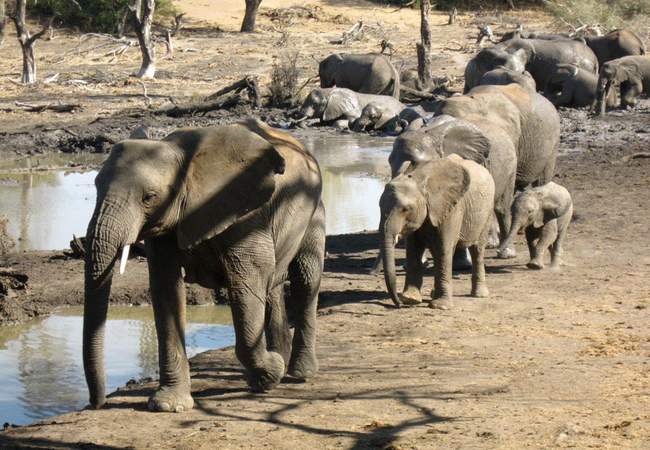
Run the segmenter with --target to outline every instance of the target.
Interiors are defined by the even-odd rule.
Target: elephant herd
[[[246,370],[248,384],[253,392],[270,390],[287,374],[301,379],[316,375],[316,310],[325,253],[325,211],[321,200],[322,180],[318,163],[300,142],[283,132],[251,119],[235,125],[180,129],[161,140],[153,140],[145,130],[137,129],[129,139],[115,145],[96,179],[97,203],[87,231],[84,298],[83,359],[91,406],[98,409],[106,402],[103,360],[104,332],[114,267],[124,270],[130,245],[145,240],[159,349],[160,387],[149,397],[149,410],[178,412],[192,408],[189,367],[185,350],[185,281],[211,288],[228,287],[236,339],[235,354]],[[464,248],[470,250],[473,297],[488,296],[483,258],[492,229],[498,229],[497,257],[514,258],[513,238],[523,230],[530,253],[529,268],[543,269],[545,251],[550,248],[552,268],[562,265],[562,244],[573,213],[572,197],[564,187],[552,182],[560,138],[560,118],[555,106],[569,102],[582,106],[613,104],[615,84],[621,84],[621,106],[633,105],[635,94],[650,90],[650,65],[642,41],[629,30],[616,30],[603,37],[575,40],[564,36],[527,34],[519,29],[498,45],[479,51],[465,69],[465,93],[442,100],[431,116],[399,102],[400,77],[385,55],[333,55],[323,60],[318,68],[322,87],[312,90],[301,107],[298,124],[315,117],[343,128],[400,130],[389,159],[392,175],[380,199],[379,250],[387,289],[395,305],[422,303],[423,259],[426,249],[434,256],[435,281],[430,308],[453,308],[452,262]],[[404,291],[398,296],[395,263],[395,246],[402,237],[406,237],[406,277]],[[290,295],[284,295],[287,281]]]

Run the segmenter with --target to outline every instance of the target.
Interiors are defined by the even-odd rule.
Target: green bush
[[[582,24],[594,25],[598,24],[607,30],[623,27],[629,27],[636,28],[648,20],[650,13],[650,5],[648,0],[546,0],[547,10],[555,16],[575,26]]]
[[[28,11],[48,16],[58,13],[65,26],[76,28],[86,31],[93,31],[109,33],[115,32],[127,6],[133,4],[133,0],[76,0],[79,6],[69,0],[28,0]],[[174,15],[175,9],[172,4],[172,0],[156,0],[155,18]]]

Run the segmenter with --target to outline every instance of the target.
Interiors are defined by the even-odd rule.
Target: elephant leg
[[[433,301],[429,304],[430,308],[441,309],[445,310],[453,307],[452,273],[453,257],[456,242],[452,239],[445,239],[439,235],[434,244],[434,258],[436,270],[435,281],[435,286],[432,292],[432,297]]]
[[[513,201],[514,191],[514,179],[512,179],[512,189],[506,189],[506,191],[500,198],[496,199],[494,211],[499,227],[499,241],[503,243],[510,230],[512,220],[511,213],[511,205]],[[511,243],[502,251],[497,253],[497,258],[502,259],[510,259],[516,257],[516,252],[513,244]]]
[[[640,80],[635,80],[633,81],[628,81],[621,84],[621,108],[624,109],[628,107],[632,107],[631,108],[635,106],[635,98],[638,94],[642,92],[643,88],[642,84]]]
[[[147,240],[147,249],[150,285],[158,341],[160,382],[159,387],[149,398],[148,406],[151,411],[173,411],[178,412],[191,409],[194,404],[191,394],[190,375],[185,346],[185,289],[177,245],[174,238],[164,237]]]
[[[539,240],[541,235],[542,229],[537,229],[531,226],[530,226],[525,229],[525,234],[528,247],[529,251],[529,256],[531,260],[535,257],[536,253],[536,245]]]
[[[557,153],[555,150],[553,156],[549,160],[543,170],[539,178],[533,183],[533,187],[542,186],[546,184],[551,181],[555,174],[555,168]]]
[[[318,371],[318,361],[316,355],[316,324],[318,295],[322,277],[325,249],[325,219],[324,210],[321,204],[315,214],[304,238],[300,250],[289,266],[289,275],[292,303],[294,307],[295,319],[295,330],[289,367],[289,374],[294,377],[301,378],[308,378],[314,376]]]
[[[472,291],[471,295],[474,297],[489,297],[489,292],[485,280],[485,275],[484,254],[485,246],[483,242],[469,247],[469,251],[471,255],[472,259],[473,272],[472,275]]]
[[[408,305],[414,305],[422,302],[421,290],[423,282],[423,260],[426,243],[423,237],[417,231],[406,236],[406,269],[405,286],[400,298],[403,304]]]
[[[552,98],[551,101],[556,108],[560,106],[566,105],[570,105],[573,101],[573,94],[572,90],[563,87],[561,94]]]
[[[282,283],[272,289],[267,298],[265,321],[265,334],[267,341],[267,350],[281,355],[286,365],[288,364],[291,352],[291,345],[292,337],[286,310],[284,298],[284,283]]]
[[[558,269],[563,263],[562,257],[563,255],[563,244],[566,233],[570,220],[572,213],[572,208],[568,215],[568,219],[561,224],[558,219],[558,226],[557,237],[555,241],[551,247],[551,269]]]
[[[498,248],[500,243],[500,236],[499,232],[500,228],[498,221],[492,220],[491,225],[489,230],[489,234],[487,239],[486,248]]]
[[[552,220],[544,225],[541,229],[541,232],[539,238],[533,248],[531,255],[531,259],[526,266],[532,269],[545,269],[544,258],[546,250],[556,240],[557,234],[557,220]]]

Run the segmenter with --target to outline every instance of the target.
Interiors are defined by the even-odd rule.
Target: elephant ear
[[[441,147],[441,156],[444,157],[455,153],[465,159],[484,165],[490,153],[491,145],[491,141],[479,127],[467,121],[458,119],[456,120],[448,121],[441,124],[436,131],[442,136]]]
[[[546,222],[560,217],[567,213],[572,204],[570,195],[561,187],[552,182],[542,187],[550,190],[550,192],[540,196],[540,209],[539,213],[535,219],[534,226],[537,227],[541,226]]]
[[[178,242],[181,249],[187,249],[196,245],[202,241],[218,235],[239,219],[268,202],[274,193],[276,185],[275,175],[284,173],[285,161],[271,144],[256,134],[239,126],[217,126],[219,127],[186,129],[171,134],[165,139],[183,149],[188,155],[188,159],[184,185],[186,190],[177,231]]]
[[[460,161],[459,157],[452,157],[454,156],[438,160],[430,161],[416,170],[418,171],[423,170],[427,177],[425,182],[420,184],[427,203],[429,219],[434,227],[439,227],[447,218],[455,206],[462,198],[469,189],[470,179],[470,173],[457,161]]]
[[[346,113],[351,113],[356,117],[360,117],[360,112],[359,103],[355,92],[346,89],[334,89],[329,93],[327,100],[327,105],[323,114],[323,121],[330,121],[341,117]]]

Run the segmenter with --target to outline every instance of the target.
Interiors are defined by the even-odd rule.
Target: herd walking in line
[[[553,181],[561,131],[557,106],[589,107],[601,115],[609,108],[634,106],[636,94],[650,91],[650,60],[642,40],[632,30],[615,30],[601,37],[574,39],[565,35],[545,35],[516,29],[495,46],[482,49],[466,66],[464,92],[440,101],[432,111],[399,102],[400,74],[384,54],[334,54],[322,60],[319,67],[321,86],[308,94],[293,124],[306,127],[317,119],[339,129],[386,131],[397,136],[388,161],[392,177],[381,196],[378,250],[388,293],[396,306],[423,303],[423,259],[427,249],[434,258],[435,282],[429,307],[440,309],[453,309],[452,266],[464,259],[471,267],[472,297],[489,296],[484,260],[485,247],[497,248],[497,258],[515,258],[514,237],[523,231],[530,253],[529,269],[545,269],[548,249],[551,269],[559,269],[563,259],[563,244],[573,213],[571,194]],[[317,160],[291,135],[251,119],[236,125],[181,129],[160,140],[151,140],[146,130],[137,129],[129,139],[115,145],[96,179],[97,201],[86,239],[83,358],[91,405],[97,409],[106,402],[102,343],[114,267],[123,270],[130,244],[145,240],[159,347],[160,386],[148,401],[150,410],[179,412],[193,407],[185,345],[185,281],[211,288],[227,286],[234,323],[237,357],[246,370],[251,391],[266,391],[276,386],[286,374],[299,378],[313,377],[319,369],[316,354],[316,311],[325,253],[325,211],[321,200],[322,180]],[[402,237],[407,240],[404,290],[398,294],[394,248]],[[284,282],[290,283],[289,295],[285,295]]]

